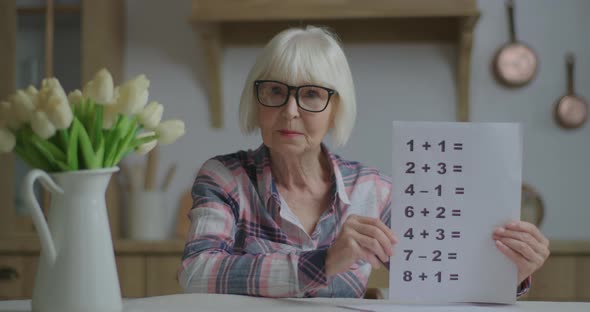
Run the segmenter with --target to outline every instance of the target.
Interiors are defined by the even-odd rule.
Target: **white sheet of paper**
[[[517,277],[516,266],[498,250],[492,238],[493,229],[520,218],[522,150],[522,136],[519,124],[503,123],[407,122],[393,122],[393,185],[391,227],[401,240],[395,247],[395,254],[391,259],[389,300],[402,303],[437,303],[462,302],[514,303],[516,299]]]
[[[494,305],[488,306],[484,305],[464,304],[436,305],[427,305],[419,304],[421,305],[405,304],[368,304],[364,305],[348,305],[346,307],[353,311],[364,312],[415,312],[471,312],[518,312],[523,310],[513,305]]]

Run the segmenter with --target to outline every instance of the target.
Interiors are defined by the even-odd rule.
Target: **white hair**
[[[334,120],[331,131],[332,143],[336,146],[341,146],[346,143],[354,126],[356,114],[356,104],[353,80],[347,60],[336,36],[326,29],[312,26],[308,26],[304,29],[300,28],[292,28],[285,30],[274,36],[257,58],[256,62],[249,74],[242,93],[239,112],[239,122],[243,133],[250,134],[259,128],[258,117],[258,111],[259,105],[256,99],[254,81],[266,79],[282,81],[289,84],[310,83],[327,87],[336,90],[338,95],[330,101],[330,105],[336,105],[334,109]]]

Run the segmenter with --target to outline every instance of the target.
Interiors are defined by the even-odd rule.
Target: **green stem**
[[[102,129],[102,125],[103,117],[102,119],[103,111],[103,105],[96,105],[95,108],[94,129],[93,131],[95,136],[94,137],[94,141],[93,141],[95,149],[98,149],[100,142],[104,145]]]
[[[115,157],[113,163],[110,164],[110,166],[115,166],[122,158],[125,154],[131,141],[135,138],[138,127],[137,126],[137,117],[135,116],[130,119],[130,128],[128,132],[122,142],[121,146],[119,146]]]
[[[59,130],[58,131],[58,135],[61,141],[60,143],[61,143],[62,150],[67,151],[69,144],[69,138],[68,129],[61,129]]]
[[[89,137],[86,130],[80,122],[76,119],[74,120],[79,126],[78,141],[80,145],[80,149],[87,169],[95,169],[99,167],[99,164],[96,163],[96,157]]]
[[[129,146],[129,149],[132,151],[136,149],[137,147],[141,145],[149,142],[153,140],[157,140],[157,135],[152,135],[154,136],[142,137],[144,138],[134,140]]]

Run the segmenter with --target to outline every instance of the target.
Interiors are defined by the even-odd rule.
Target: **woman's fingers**
[[[360,247],[364,249],[368,250],[373,254],[379,257],[382,262],[387,262],[389,258],[388,254],[385,251],[377,239],[360,233],[356,232],[353,237]]]
[[[519,267],[523,267],[527,265],[528,264],[526,259],[520,254],[516,252],[509,247],[501,241],[500,240],[496,240],[495,242],[498,249],[510,259]]]
[[[514,221],[514,222],[507,223],[506,228],[510,230],[524,232],[528,233],[531,235],[540,243],[547,246],[549,245],[549,241],[539,230],[536,226],[528,222],[522,221]]]
[[[377,227],[382,231],[384,232],[391,242],[393,244],[398,242],[398,239],[391,229],[389,227],[379,220],[375,218],[372,218],[360,216],[356,216],[356,220],[361,223]]]
[[[355,225],[357,232],[365,236],[376,239],[379,243],[381,247],[385,252],[389,256],[393,256],[392,243],[384,232],[378,227],[362,223],[359,223]]]
[[[362,252],[362,257],[363,259],[371,264],[372,268],[376,269],[380,267],[382,264],[382,262],[377,258],[373,252],[367,249],[363,248],[361,252]]]
[[[511,238],[503,238],[499,240],[505,245],[511,249],[516,253],[521,255],[523,258],[529,262],[537,264],[542,264],[545,260],[538,254],[527,244],[521,241]]]
[[[494,239],[505,238],[503,237],[515,239],[523,242],[529,245],[535,252],[540,254],[544,256],[548,252],[547,248],[529,233],[525,232],[510,230],[503,228],[498,228],[494,233]]]

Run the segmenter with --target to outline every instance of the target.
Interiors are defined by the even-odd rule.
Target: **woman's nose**
[[[291,118],[299,116],[299,110],[296,99],[295,93],[290,92],[288,97],[287,102],[283,108],[283,112],[284,112],[286,116]]]

